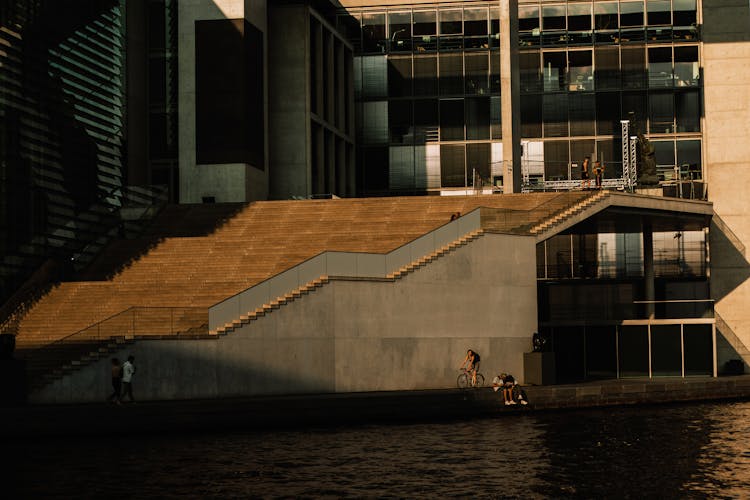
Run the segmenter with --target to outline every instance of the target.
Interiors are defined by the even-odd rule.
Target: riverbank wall
[[[530,406],[504,406],[501,394],[489,388],[375,392],[175,401],[156,401],[118,406],[110,403],[65,405],[28,405],[23,407],[3,408],[0,412],[0,439],[42,439],[83,435],[123,435],[140,433],[247,431],[381,423],[403,423],[527,414],[544,411],[625,405],[679,403],[724,400],[750,400],[750,375],[715,378],[632,379],[549,386],[525,386]]]

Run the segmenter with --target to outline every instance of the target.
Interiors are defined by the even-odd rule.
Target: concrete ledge
[[[0,414],[0,438],[19,440],[60,436],[203,431],[238,429],[301,428],[312,426],[355,425],[379,422],[399,423],[473,418],[479,416],[531,414],[536,411],[621,405],[652,404],[698,401],[750,399],[750,375],[731,377],[691,379],[618,380],[569,385],[524,387],[531,405],[505,407],[500,393],[488,388],[465,390],[459,389],[259,397],[234,399],[147,402],[134,405],[115,406],[107,403],[74,405],[33,405],[4,409]]]

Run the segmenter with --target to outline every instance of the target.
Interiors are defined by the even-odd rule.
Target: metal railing
[[[134,306],[67,336],[40,347],[36,350],[54,349],[68,345],[97,343],[117,338],[132,339],[136,338],[172,336],[178,338],[207,334],[208,310],[203,307],[150,307]]]

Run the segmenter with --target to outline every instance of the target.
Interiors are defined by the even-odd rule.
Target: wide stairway
[[[230,205],[185,205],[166,208],[155,220],[149,234],[136,240],[114,241],[83,275],[86,280],[59,283],[35,303],[18,324],[16,340],[19,352],[32,361],[39,348],[64,339],[82,342],[84,352],[87,343],[107,344],[111,338],[186,335],[207,335],[208,307],[324,251],[387,253],[447,223],[455,213],[465,214],[479,207],[486,207],[509,216],[495,216],[490,229],[529,233],[530,228],[553,215],[590,197],[589,192],[475,196],[386,198],[260,202]],[[47,349],[43,357],[69,357],[70,353],[54,355]],[[44,370],[56,364],[45,361]]]

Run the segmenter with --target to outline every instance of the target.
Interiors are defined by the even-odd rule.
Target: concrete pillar
[[[518,70],[518,0],[500,0],[500,50],[502,138],[503,148],[503,186],[504,193],[517,193],[521,191],[521,178],[520,109],[520,84]]]
[[[654,269],[653,246],[653,235],[651,221],[644,218],[642,225],[643,243],[644,277],[644,291],[645,295],[644,300],[651,301],[655,301]],[[652,302],[646,304],[646,316],[650,319],[654,319],[655,313],[655,306]]]

